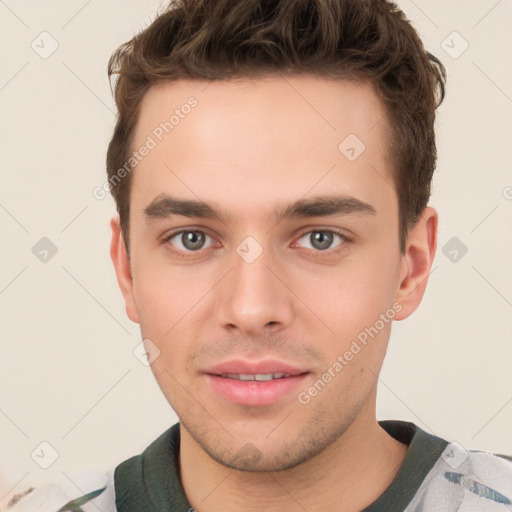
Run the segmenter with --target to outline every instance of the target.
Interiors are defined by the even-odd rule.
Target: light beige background
[[[141,450],[177,419],[158,389],[150,372],[132,353],[140,341],[139,327],[128,320],[109,256],[109,219],[115,208],[110,196],[101,201],[94,198],[91,190],[105,181],[105,152],[114,124],[115,109],[105,72],[110,53],[153,19],[159,0],[18,2],[0,1],[0,47],[1,163],[0,216],[2,228],[0,292],[2,323],[0,418],[0,507],[5,507],[5,494],[23,490],[32,483],[61,478],[92,469],[109,468]],[[412,420],[428,431],[473,448],[512,454],[512,241],[511,236],[512,186],[512,74],[509,50],[512,46],[512,4],[510,0],[435,1],[401,0],[399,4],[421,33],[427,48],[444,62],[448,70],[447,97],[437,117],[439,160],[432,202],[440,213],[439,248],[423,305],[408,321],[396,323],[382,373],[378,403],[378,417]],[[46,440],[59,454],[55,462],[45,471],[30,456]],[[46,30],[58,43],[58,49],[44,60],[31,48]],[[44,236],[56,245],[58,253],[44,264],[32,252],[32,247]],[[441,249],[454,236],[467,246],[469,252],[453,263]]]

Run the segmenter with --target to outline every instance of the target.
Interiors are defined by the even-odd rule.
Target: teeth
[[[272,380],[275,378],[273,374],[256,374],[254,377],[256,381],[267,381]]]
[[[267,374],[222,374],[221,377],[244,381],[268,381],[272,380],[286,377],[290,377],[290,374],[280,373],[271,373]]]

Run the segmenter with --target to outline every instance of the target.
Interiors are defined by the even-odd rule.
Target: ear
[[[437,247],[437,235],[438,215],[435,209],[426,207],[415,225],[409,232],[404,253],[401,257],[400,284],[396,299],[402,306],[402,310],[395,315],[395,320],[402,320],[408,317],[417,309],[424,295]]]
[[[120,220],[118,214],[111,219],[110,226],[112,231],[112,235],[110,253],[114,266],[119,286],[122,292],[125,302],[127,315],[134,323],[139,323],[137,311],[134,298],[133,285],[133,279],[130,266],[130,260],[127,254],[125,243],[120,224]]]

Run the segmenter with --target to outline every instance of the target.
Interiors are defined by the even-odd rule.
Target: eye
[[[205,243],[207,239],[212,240],[211,237],[204,232],[199,230],[183,230],[168,236],[164,241],[169,243],[180,251],[187,252],[195,252],[208,247],[212,245],[205,247]]]
[[[300,237],[299,241],[304,239],[309,246],[305,247],[319,251],[326,251],[340,245],[348,240],[345,236],[337,232],[329,230],[313,230],[304,234]],[[339,240],[334,246],[332,245],[335,240]]]

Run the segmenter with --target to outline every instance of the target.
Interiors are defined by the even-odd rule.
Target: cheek
[[[341,262],[339,266],[326,268],[324,272],[307,277],[304,273],[296,276],[295,283],[302,283],[297,289],[298,294],[317,316],[308,315],[312,322],[317,322],[327,335],[338,340],[338,345],[342,345],[356,336],[365,328],[373,325],[381,315],[391,308],[395,299],[398,267],[399,263],[398,255],[387,254],[382,252],[375,253],[362,251],[354,257]]]
[[[144,339],[149,339],[160,349],[160,356],[152,366],[154,371],[163,372],[164,377],[168,371],[176,378],[185,373],[184,361],[191,351],[195,351],[198,340],[205,339],[201,331],[206,327],[205,306],[211,300],[212,277],[206,273],[166,264],[158,264],[148,258],[149,265],[142,265],[140,260],[134,271],[134,295],[140,323],[141,334]]]
[[[340,271],[335,276],[324,280],[311,297],[312,309],[317,312],[322,322],[313,317],[309,326],[304,327],[317,341],[318,347],[322,350],[326,364],[324,375],[318,377],[323,380],[327,379],[333,383],[326,386],[319,401],[337,404],[339,410],[349,410],[351,405],[361,404],[367,395],[374,387],[385,355],[395,311],[392,306],[394,298],[393,292],[392,267],[386,268],[380,264],[372,265],[367,261],[361,261],[359,266],[351,266],[346,272]]]
[[[151,364],[151,369],[159,385],[171,406],[175,406],[174,400],[180,388],[179,383],[185,380],[183,372],[186,353],[188,347],[183,328],[186,327],[186,317],[187,306],[184,298],[188,296],[180,286],[184,286],[161,276],[155,279],[151,273],[144,275],[140,273],[138,283],[134,283],[134,294],[139,316],[141,335],[144,340],[149,339],[158,349],[158,355]]]
[[[163,341],[170,335],[186,311],[187,303],[190,299],[190,282],[184,282],[183,279],[175,278],[163,268],[151,264],[145,265],[140,262],[134,268],[134,298],[139,317],[142,334],[145,337]]]

